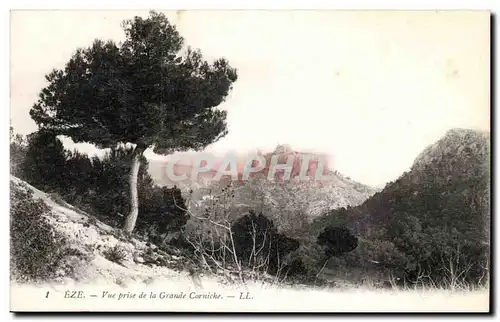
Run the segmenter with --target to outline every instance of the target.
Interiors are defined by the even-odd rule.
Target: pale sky
[[[490,116],[490,18],[488,12],[317,11],[186,11],[166,13],[190,46],[201,49],[207,59],[225,57],[238,71],[239,77],[230,96],[221,107],[228,111],[229,135],[207,149],[217,153],[234,150],[243,152],[258,147],[270,149],[279,144],[290,144],[294,149],[323,152],[333,155],[333,166],[342,173],[362,183],[379,186],[395,179],[410,167],[414,159],[426,146],[435,142],[448,130],[455,127],[489,130]],[[26,134],[36,130],[36,126],[28,112],[45,84],[44,76],[54,68],[62,68],[76,48],[90,45],[95,38],[119,41],[124,38],[119,22],[137,15],[147,17],[148,11],[14,11],[11,15],[11,122],[16,132]],[[90,152],[94,151],[87,145],[80,148]]]

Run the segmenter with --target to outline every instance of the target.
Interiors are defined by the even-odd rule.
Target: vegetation
[[[481,135],[465,132],[457,144],[455,134],[445,138],[446,146],[458,146],[460,150],[443,157],[440,149],[429,152],[417,161],[411,170],[358,207],[338,208],[308,224],[304,223],[298,228],[290,230],[281,221],[293,220],[294,216],[283,219],[275,226],[274,219],[276,212],[268,215],[234,203],[239,185],[222,188],[220,194],[211,196],[204,202],[197,204],[185,203],[178,188],[155,187],[147,171],[147,160],[142,159],[138,177],[139,194],[142,200],[136,233],[158,245],[169,243],[198,258],[201,265],[215,273],[240,274],[243,279],[246,271],[273,275],[279,278],[297,276],[303,281],[318,281],[325,277],[360,282],[368,276],[375,281],[414,285],[462,288],[487,284],[489,274],[489,159],[488,140]],[[10,143],[16,167],[12,171],[44,190],[55,192],[71,203],[115,227],[122,227],[127,209],[128,173],[133,152],[123,147],[111,150],[101,159],[63,150],[60,141],[48,131],[31,134],[27,139],[18,136]],[[15,204],[12,214],[35,207],[41,206]],[[39,223],[39,227],[47,234],[53,234],[48,223]],[[23,272],[23,276],[49,276],[44,273]],[[12,229],[25,232],[28,228],[14,224]],[[54,255],[51,260],[56,267],[61,255]],[[34,267],[26,266],[31,271],[38,271],[42,266]],[[42,240],[35,245],[42,245],[50,243]],[[18,264],[22,259],[19,254],[15,254]],[[300,206],[298,213],[302,213],[304,208]]]
[[[34,199],[32,193],[24,190],[11,182],[10,203],[11,201],[10,224],[10,257],[11,279],[23,282],[35,282],[44,281],[49,279],[55,277],[57,270],[62,266],[64,256],[68,254],[70,249],[65,238],[55,230],[47,218],[49,211],[48,206],[42,201]]]
[[[164,15],[152,11],[147,19],[138,17],[124,21],[122,25],[125,35],[125,42],[119,44],[109,41],[95,40],[90,47],[78,49],[63,69],[53,71],[45,77],[50,84],[41,90],[38,101],[29,113],[41,130],[60,135],[71,137],[74,142],[89,142],[101,148],[115,148],[120,144],[132,144],[129,176],[130,196],[129,212],[124,223],[124,230],[129,233],[134,230],[139,211],[137,179],[143,153],[150,147],[155,153],[164,154],[190,149],[199,150],[226,135],[226,112],[215,108],[224,101],[237,77],[237,73],[225,59],[217,59],[211,64],[205,61],[200,51],[189,48],[184,50],[184,40]]]
[[[63,145],[54,133],[42,130],[29,135],[27,139],[28,142],[25,156],[21,166],[21,170],[24,179],[36,186],[43,186],[50,190],[55,189],[65,182],[61,169],[64,169],[66,161],[66,154]]]
[[[122,264],[121,263],[125,258],[127,254],[127,253],[123,248],[118,245],[116,245],[112,248],[110,248],[104,251],[104,256],[109,260],[118,264]]]
[[[325,246],[325,255],[329,257],[334,256],[338,256],[344,253],[349,252],[355,249],[358,245],[358,241],[357,237],[352,234],[347,228],[341,227],[328,227],[318,236],[317,243],[322,246]]]
[[[143,154],[148,148],[161,155],[191,149],[200,150],[226,135],[226,112],[216,108],[225,100],[237,78],[236,70],[223,58],[207,63],[199,51],[184,47],[184,40],[163,14],[151,12],[147,19],[136,17],[123,23],[125,42],[118,44],[96,40],[91,47],[78,49],[62,70],[55,70],[46,76],[49,85],[41,90],[39,98],[30,113],[40,130],[25,137],[11,133],[11,173],[42,190],[56,195],[113,227],[122,227],[128,236],[132,234],[160,246],[175,245],[205,269],[230,279],[262,278],[271,275],[279,281],[287,277],[299,277],[304,281],[317,281],[326,276],[360,282],[367,276],[396,283],[458,288],[482,285],[488,282],[490,238],[490,155],[489,136],[479,132],[454,130],[419,155],[411,170],[357,207],[338,207],[343,192],[348,190],[359,201],[372,190],[362,186],[352,187],[352,182],[335,173],[340,187],[277,183],[255,176],[246,182],[233,183],[217,192],[204,195],[201,201],[185,200],[179,189],[156,186],[148,172],[148,162]],[[31,194],[13,185],[11,189],[11,264],[16,280],[42,280],[51,278],[71,249],[47,219],[50,210],[43,202],[34,200]],[[69,136],[76,142],[89,142],[108,151],[100,157],[65,150],[59,136]],[[127,254],[117,246],[104,253],[109,260],[120,263]],[[311,221],[318,210],[336,208]],[[142,263],[153,261],[142,257]]]
[[[26,145],[22,146],[15,142],[11,143],[11,148],[16,150],[20,162],[17,166],[16,174],[31,184],[46,192],[55,193],[66,202],[78,207],[113,227],[122,227],[125,219],[123,214],[127,213],[129,209],[128,196],[129,185],[126,174],[130,171],[130,161],[133,156],[133,151],[123,146],[109,151],[100,158],[96,156],[91,157],[76,151],[72,152],[65,150],[61,142],[52,134],[45,132],[36,132],[28,137]],[[176,188],[157,187],[147,172],[147,160],[142,157],[142,165],[138,174],[138,190],[142,200],[139,210],[141,215],[137,222],[136,233],[147,239],[159,243],[170,233],[178,231],[186,223],[188,218],[185,212],[175,205],[185,206],[180,190]]]
[[[318,231],[323,227],[332,225],[351,228],[361,238],[360,247],[351,254],[357,259],[352,264],[355,268],[366,271],[375,270],[382,274],[389,274],[406,283],[422,283],[440,286],[482,284],[486,282],[489,269],[489,158],[489,140],[484,134],[471,131],[458,132],[452,131],[440,141],[430,150],[424,152],[425,158],[419,158],[410,172],[406,173],[396,181],[387,185],[383,191],[376,194],[359,207],[338,209],[319,219],[312,224],[313,231]]]
[[[22,177],[22,173],[21,164],[23,163],[26,152],[26,145],[27,145],[25,137],[19,134],[15,134],[12,125],[10,128],[10,173],[20,178]]]
[[[288,255],[299,248],[299,241],[279,233],[273,223],[261,213],[258,215],[253,212],[248,213],[232,224],[230,233],[234,235],[234,248],[237,256],[240,261],[253,269],[260,267],[264,267],[266,272],[273,274],[283,273],[287,274],[286,260]]]

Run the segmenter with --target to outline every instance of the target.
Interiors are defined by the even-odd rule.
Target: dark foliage
[[[133,155],[133,151],[124,147],[115,148],[100,158],[96,156],[91,157],[77,151],[70,152],[65,151],[60,141],[52,135],[45,132],[37,132],[29,137],[27,152],[22,164],[22,176],[31,184],[47,192],[54,192],[61,196],[65,201],[93,215],[97,218],[114,227],[121,227],[129,207],[128,199],[129,185],[127,178],[130,170],[130,162]],[[139,210],[140,216],[137,223],[139,233],[147,231],[149,237],[177,231],[188,221],[184,210],[186,206],[178,188],[156,187],[147,171],[148,163],[143,156],[138,181],[139,194],[142,200]]]
[[[72,177],[76,180],[85,176],[88,184],[84,199],[78,201],[102,220],[115,227],[121,227],[129,209],[128,194],[130,188],[127,178],[130,168],[130,162],[133,152],[122,148],[113,150],[102,159],[92,158],[91,166],[88,170],[89,160],[81,156],[77,157],[78,170],[75,174],[80,172],[80,176]],[[139,195],[142,201],[139,208],[139,217],[137,223],[137,233],[147,231],[149,237],[176,231],[188,221],[184,210],[185,206],[180,190],[176,188],[156,187],[147,171],[148,161],[143,158],[139,172],[138,185]],[[83,183],[81,182],[75,185],[81,188]],[[81,199],[82,193],[74,196]]]
[[[23,189],[11,181],[11,185],[10,200],[11,204],[10,219],[10,252],[11,278],[21,282],[44,281],[54,277],[57,269],[61,266],[64,256],[68,254],[69,248],[66,239],[53,228],[44,215],[47,215],[50,211],[48,207],[43,201],[34,199],[32,193]]]
[[[82,194],[78,194],[74,195],[77,199],[75,203],[83,205],[102,220],[115,227],[119,227],[123,225],[125,215],[129,209],[129,184],[127,180],[131,162],[133,150],[120,147],[109,151],[104,157],[100,158],[95,157],[91,159],[85,156],[75,152],[71,161],[74,162],[72,180],[77,180],[86,176],[85,182],[75,182],[74,187],[79,187],[79,189],[86,185],[85,200],[77,201],[81,198]],[[144,157],[143,163],[139,171],[138,182],[139,192],[153,183],[147,172],[147,163]]]
[[[268,260],[268,268],[270,273],[277,273],[285,264],[286,256],[300,247],[299,242],[278,232],[272,221],[266,218],[262,213],[258,215],[251,211],[248,215],[243,216],[232,225],[231,230],[234,240],[236,253],[239,259],[245,263],[251,261],[252,257],[260,256]],[[300,270],[296,263],[296,269]]]
[[[301,279],[302,279],[309,276],[309,272],[307,268],[302,259],[298,258],[295,258],[290,262],[286,264],[283,270],[287,277],[297,277]]]
[[[237,77],[236,70],[230,67],[226,59],[219,59],[210,64],[204,60],[200,51],[190,49],[183,55],[184,40],[163,14],[152,11],[146,20],[140,17],[124,21],[122,25],[126,40],[119,44],[109,41],[95,40],[91,46],[78,49],[63,69],[53,71],[46,76],[49,85],[41,91],[38,102],[31,109],[31,116],[41,128],[54,130],[57,134],[69,136],[76,142],[91,142],[100,147],[114,148],[117,143],[133,143],[142,148],[153,146],[157,153],[169,153],[175,150],[204,147],[226,133],[226,112],[215,109],[225,99]]]
[[[14,134],[14,129],[10,126],[10,173],[15,176],[19,178],[23,178],[22,164],[26,155],[27,145],[26,138],[19,134]]]
[[[318,236],[317,243],[322,246],[325,246],[325,254],[327,257],[336,256],[349,252],[355,249],[358,245],[358,241],[357,237],[352,234],[350,230],[344,227],[328,227]]]
[[[110,248],[103,252],[103,254],[107,260],[117,263],[118,264],[119,264],[125,259],[127,254],[126,250],[118,245],[116,245],[112,248]]]
[[[63,171],[66,163],[66,153],[63,145],[53,132],[45,131],[38,131],[28,136],[28,143],[25,156],[21,165],[22,177],[33,185],[42,189],[54,189],[65,183]]]
[[[168,233],[176,232],[187,223],[189,217],[183,209],[187,209],[179,189],[175,187],[173,188],[146,186],[142,189],[142,202],[139,209],[140,216],[137,223],[137,227],[138,231],[150,229],[152,227],[156,227],[157,233],[161,235]]]
[[[475,284],[485,282],[489,268],[490,175],[489,168],[490,156],[488,135],[468,130],[452,130],[434,145],[425,150],[415,163],[410,172],[405,173],[396,181],[388,184],[382,192],[376,194],[358,207],[335,210],[313,222],[312,230],[317,231],[326,226],[345,226],[355,231],[363,240],[363,247],[352,253],[359,258],[355,262],[361,268],[377,266],[381,271],[388,271],[406,281],[411,283],[425,276],[427,282],[440,285],[451,285],[450,279],[460,276],[460,283],[466,284],[470,283]]]
[[[45,76],[49,85],[41,90],[38,100],[29,113],[41,130],[70,137],[75,142],[87,142],[102,148],[114,148],[119,144],[135,144],[133,155],[140,158],[146,149],[152,148],[155,153],[164,154],[191,149],[199,150],[225,136],[227,132],[226,117],[228,112],[215,108],[225,100],[237,78],[237,73],[223,57],[211,63],[205,61],[200,51],[189,48],[184,52],[184,40],[164,14],[151,11],[149,17],[145,19],[137,16],[133,19],[124,21],[122,25],[126,40],[118,44],[110,40],[106,42],[98,39],[89,47],[77,49],[63,69],[53,71]],[[134,230],[138,216],[138,201],[134,190],[130,192],[130,212],[127,216],[124,229],[129,233]],[[136,184],[136,171],[130,175],[131,184]],[[129,162],[138,165],[138,159],[134,157]]]

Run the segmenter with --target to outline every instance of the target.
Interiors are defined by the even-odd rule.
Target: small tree
[[[348,229],[344,227],[329,226],[324,229],[319,235],[317,239],[317,244],[324,247],[324,254],[326,255],[326,259],[322,267],[316,276],[319,276],[328,262],[329,259],[333,256],[339,256],[344,253],[350,252],[357,248],[358,244],[358,238]]]
[[[231,225],[231,232],[234,236],[235,251],[238,257],[245,265],[253,270],[263,268],[268,273],[275,274],[279,274],[282,269],[285,265],[285,257],[292,252],[297,250],[300,245],[298,241],[279,233],[273,222],[261,213],[257,215],[255,212],[251,211],[249,213],[241,217]]]
[[[125,41],[119,44],[109,41],[95,40],[92,46],[77,50],[62,70],[55,70],[46,76],[49,85],[41,91],[39,99],[30,112],[33,119],[40,127],[55,130],[58,134],[69,136],[76,142],[90,142],[101,148],[115,147],[118,143],[130,143],[135,146],[129,178],[131,206],[124,228],[127,233],[133,232],[138,214],[138,203],[137,180],[141,157],[146,149],[153,148],[154,153],[167,154],[177,150],[202,149],[226,134],[226,112],[214,108],[224,101],[237,77],[236,70],[230,67],[226,59],[219,59],[211,64],[204,61],[200,51],[189,49],[182,52],[184,40],[163,14],[152,11],[147,19],[139,17],[124,21],[122,25],[125,35]]]
[[[328,257],[334,256],[338,256],[344,253],[349,252],[355,249],[358,245],[358,241],[357,237],[352,234],[349,229],[342,227],[328,227],[318,236],[317,243],[322,246],[326,246],[325,253]]]
[[[26,137],[19,134],[15,134],[12,125],[10,128],[10,171],[13,175],[18,177],[23,178],[23,175],[20,168],[22,164],[26,154],[27,146]]]

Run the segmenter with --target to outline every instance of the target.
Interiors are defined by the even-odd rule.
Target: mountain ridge
[[[489,197],[488,178],[490,178],[490,141],[489,134],[485,132],[467,129],[455,129],[448,131],[434,143],[429,145],[418,155],[409,171],[403,173],[397,180],[390,182],[380,191],[376,193],[359,206],[346,210],[345,217],[349,217],[350,226],[362,234],[368,226],[375,224],[383,225],[391,220],[399,212],[415,212],[417,216],[419,212],[432,211],[437,217],[444,216],[452,209],[456,209],[461,204],[465,207],[472,207],[471,211],[480,215],[484,216],[481,221],[487,222],[489,217]],[[325,226],[319,222],[329,220],[340,214],[335,212],[318,219],[316,225]],[[401,206],[408,203],[415,204],[410,208],[405,208]],[[421,198],[436,199],[432,204]],[[470,218],[462,218],[468,222]],[[458,224],[452,221],[450,225]],[[449,195],[450,200],[444,198]]]
[[[149,171],[157,184],[171,186],[175,185],[183,190],[185,196],[189,191],[204,190],[209,190],[232,183],[238,187],[235,202],[246,210],[267,209],[266,213],[283,212],[277,208],[289,208],[289,204],[295,204],[307,213],[308,220],[313,219],[330,210],[340,207],[354,206],[358,205],[372,195],[381,190],[360,183],[353,180],[333,169],[328,162],[328,156],[324,154],[303,152],[292,149],[290,145],[278,145],[274,151],[263,153],[259,152],[255,153],[266,161],[266,165],[262,171],[250,175],[248,180],[232,180],[227,176],[218,181],[209,180],[218,172],[212,169],[205,172],[196,180],[186,180],[175,182],[169,181],[165,174],[168,163],[155,163],[151,162]],[[284,179],[284,170],[277,171],[272,179],[268,178],[270,160],[274,155],[278,156],[278,164],[285,164],[288,157],[293,156],[293,162],[290,168],[290,180]],[[320,159],[325,161],[322,174],[330,176],[330,180],[314,180]],[[305,181],[297,180],[297,176],[305,170],[312,179]],[[312,157],[306,168],[302,169],[302,156]],[[245,164],[238,164],[238,176],[240,179]],[[190,172],[193,168],[182,163],[178,167],[185,167],[184,171]],[[204,194],[200,193],[199,199],[207,198]],[[196,160],[197,155],[191,154],[192,160]],[[261,196],[256,199],[255,194]],[[200,156],[204,153],[200,152]]]

